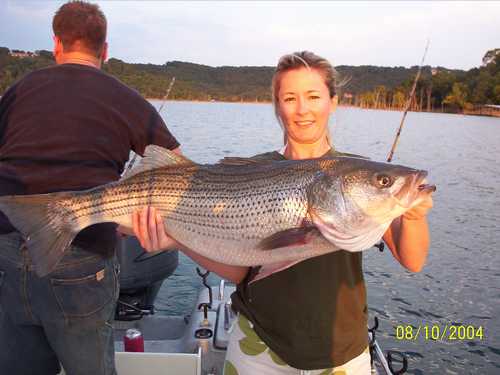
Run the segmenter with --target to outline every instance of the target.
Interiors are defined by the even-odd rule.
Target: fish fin
[[[304,245],[296,245],[277,248],[270,250],[268,254],[269,258],[278,260],[263,265],[259,267],[252,268],[249,278],[249,283],[269,276],[274,273],[282,271],[300,262],[309,258],[319,256],[336,251],[340,250],[339,248],[331,243],[321,235],[319,231],[315,230],[310,232],[308,236],[308,243]]]
[[[218,164],[229,165],[237,166],[246,165],[253,165],[270,164],[276,162],[276,160],[270,159],[261,159],[254,157],[250,158],[240,157],[224,157],[223,159],[219,160]]]
[[[270,275],[284,270],[304,260],[303,258],[298,260],[288,261],[276,263],[269,264],[261,266],[255,276],[250,280],[248,284],[250,284],[256,281],[264,278],[270,276]]]
[[[313,226],[308,226],[306,227],[302,227],[289,229],[275,233],[268,237],[261,240],[257,246],[258,249],[263,250],[270,250],[283,247],[292,246],[297,246],[307,244],[311,239],[313,237],[320,234],[319,230]]]
[[[170,165],[191,165],[196,164],[186,157],[182,155],[177,154],[170,150],[160,146],[151,144],[146,146],[142,162],[146,161],[147,162],[155,165],[159,167]]]
[[[53,194],[46,194],[19,196],[8,196],[0,197],[0,210],[4,213],[15,228],[23,235],[29,254],[38,276],[43,277],[52,271],[63,256],[65,251],[71,243],[78,231],[73,231],[71,225],[65,222],[63,213],[54,208],[56,201],[69,196],[68,193],[55,193]]]
[[[140,173],[163,167],[171,166],[194,165],[195,163],[189,159],[181,155],[179,155],[167,149],[160,146],[151,144],[151,145],[146,146],[144,155],[137,164],[137,166],[125,172],[121,178],[121,180],[125,180]]]
[[[312,226],[312,227],[293,228],[292,238],[301,230],[305,232],[305,237],[297,241],[291,244],[288,244],[283,247],[274,248],[270,251],[282,253],[278,256],[283,256],[285,253],[289,255],[295,252],[295,256],[300,256],[300,258],[294,258],[287,260],[261,265],[253,275],[249,283],[262,279],[271,275],[274,273],[282,271],[304,260],[308,259],[308,256],[304,256],[306,252],[312,249],[319,251],[315,256],[338,250],[339,249],[325,239],[317,228]],[[307,223],[306,218],[302,223]]]

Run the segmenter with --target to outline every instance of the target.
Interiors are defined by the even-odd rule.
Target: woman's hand
[[[132,218],[133,230],[141,245],[146,251],[151,252],[170,249],[172,248],[179,249],[197,263],[206,269],[216,273],[221,277],[229,280],[235,283],[240,283],[246,275],[249,269],[248,267],[244,267],[228,265],[216,262],[199,254],[177,242],[166,233],[162,217],[154,207],[148,206],[134,212]]]
[[[432,196],[429,194],[416,206],[407,211],[403,214],[403,218],[407,220],[419,220],[425,217],[430,209],[433,207],[433,203]]]
[[[413,272],[420,272],[424,265],[427,257],[430,244],[430,239],[427,219],[426,215],[433,205],[432,198],[430,194],[417,205],[409,210],[400,217],[394,220],[384,235],[383,238],[394,256],[404,267]]]
[[[166,233],[162,217],[161,216],[154,207],[147,206],[142,209],[135,211],[132,215],[133,230],[141,245],[146,251],[151,252],[172,248],[178,246],[177,242]]]

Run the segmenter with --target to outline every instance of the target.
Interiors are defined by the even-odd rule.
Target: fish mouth
[[[424,170],[414,170],[411,175],[407,177],[407,181],[396,196],[399,201],[400,205],[407,208],[411,207],[415,202],[426,195],[430,194],[436,190],[436,186],[428,183],[427,178],[428,173]]]
[[[427,184],[420,184],[417,189],[420,191],[418,192],[431,193],[437,190],[436,186],[435,185]]]
[[[419,170],[415,177],[415,184],[417,187],[417,191],[420,193],[431,193],[435,191],[436,191],[436,186],[432,184],[427,183],[427,178],[428,172],[423,170]]]

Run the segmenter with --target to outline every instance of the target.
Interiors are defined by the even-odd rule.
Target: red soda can
[[[144,352],[144,339],[142,334],[140,330],[133,328],[127,330],[124,336],[124,348],[125,352]]]

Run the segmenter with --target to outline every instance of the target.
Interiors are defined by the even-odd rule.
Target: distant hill
[[[365,92],[374,90],[378,86],[384,86],[390,90],[402,85],[405,81],[413,80],[418,70],[418,66],[414,66],[410,68],[401,67],[383,67],[367,65],[359,66],[354,66],[340,65],[335,68],[340,73],[341,79],[350,79],[348,83],[341,91],[348,92],[357,95]],[[422,77],[431,77],[431,66],[424,66],[422,69]],[[438,67],[437,70],[452,72],[459,75],[466,72],[459,70],[450,70],[443,67]]]
[[[173,76],[176,80],[169,97],[173,99],[198,100],[251,101],[271,101],[270,88],[274,67],[230,66],[213,67],[204,65],[178,61],[167,62],[163,65],[127,63],[118,59],[112,58],[104,66],[104,70],[118,78],[128,85],[136,89],[143,95],[150,98],[163,98]],[[389,89],[393,89],[416,74],[417,67],[410,68],[398,67],[354,66],[341,65],[336,68],[342,78],[350,78],[348,84],[341,90],[355,95],[363,92],[372,90],[379,85],[384,85]],[[17,50],[10,51],[4,47],[0,47],[0,94],[15,81],[30,71],[54,64],[51,52],[47,51],[35,51],[35,54]]]
[[[117,59],[110,59],[105,65],[104,70],[117,77],[130,86],[135,88],[148,98],[162,98],[165,94],[172,77],[175,77],[175,83],[169,96],[172,99],[195,100],[251,101],[270,101],[270,83],[274,69],[270,67],[216,67],[177,61],[168,62],[164,65],[142,64],[129,64]]]
[[[226,66],[214,67],[186,62],[174,61],[161,65],[128,63],[112,57],[102,68],[148,98],[164,98],[173,76],[175,82],[168,99],[186,100],[247,101],[271,101],[270,88],[274,67],[258,66]],[[495,49],[486,53],[484,66],[466,71],[424,66],[411,110],[451,110],[455,111],[479,104],[500,104],[500,54]],[[409,68],[400,67],[356,66],[343,65],[335,67],[339,74],[339,82],[344,84],[339,90],[341,101],[345,104],[372,108],[395,109],[403,108],[413,80],[418,70],[417,66]],[[30,71],[54,64],[52,53],[45,50],[29,52],[0,47],[0,95],[12,84]]]

